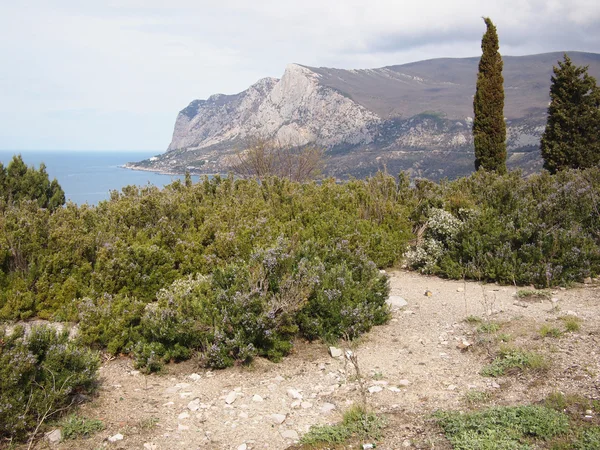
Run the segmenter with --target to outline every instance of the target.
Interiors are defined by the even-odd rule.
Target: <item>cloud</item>
[[[600,47],[600,2],[585,0],[506,0],[502,2],[477,0],[402,2],[387,0],[304,0],[274,1],[222,0],[218,2],[197,0],[111,0],[97,2],[31,0],[25,4],[4,1],[0,8],[0,57],[4,69],[0,79],[0,126],[0,147],[75,148],[147,148],[159,150],[168,146],[176,113],[195,98],[205,98],[214,93],[237,93],[264,76],[280,77],[287,62],[296,62],[311,66],[362,68],[399,64],[427,58],[477,56],[480,52],[480,41],[485,28],[481,16],[490,16],[497,25],[503,54],[523,54],[562,50],[598,51]]]

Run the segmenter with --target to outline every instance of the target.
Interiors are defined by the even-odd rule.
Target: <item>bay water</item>
[[[162,174],[144,171],[136,171],[120,167],[125,163],[140,161],[148,158],[158,153],[101,151],[20,151],[0,150],[0,161],[6,167],[15,154],[21,154],[24,161],[28,166],[35,166],[36,170],[42,162],[46,165],[46,170],[51,181],[55,177],[65,192],[67,201],[71,201],[77,204],[96,204],[101,201],[109,199],[111,190],[119,191],[124,187],[129,185],[144,186],[148,184],[163,187],[178,179],[183,179],[183,176]],[[198,177],[192,177],[196,182]]]

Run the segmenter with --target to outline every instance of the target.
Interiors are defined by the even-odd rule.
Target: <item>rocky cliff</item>
[[[252,135],[275,140],[285,146],[300,146],[315,143],[326,148],[326,173],[338,177],[367,175],[384,168],[393,173],[403,169],[433,179],[463,175],[471,171],[473,166],[473,145],[471,133],[472,98],[475,88],[478,58],[438,59],[377,69],[351,70],[308,67],[296,64],[288,65],[281,79],[265,78],[239,94],[231,95],[216,94],[205,100],[195,100],[178,114],[171,144],[166,153],[138,163],[129,164],[130,168],[178,173],[188,170],[194,173],[227,172],[233,155],[244,148],[244,144]],[[518,57],[504,57],[505,109],[508,136],[509,166],[519,166],[530,172],[540,168],[539,139],[544,127],[552,67],[562,56],[562,52]],[[600,76],[600,54],[568,52],[576,65],[590,65],[590,74]]]

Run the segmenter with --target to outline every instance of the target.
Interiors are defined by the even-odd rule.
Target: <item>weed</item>
[[[501,327],[499,323],[493,321],[489,321],[482,324],[481,325],[478,329],[478,332],[491,334],[492,333],[496,333],[500,328]]]
[[[560,317],[561,321],[562,320],[565,327],[566,332],[576,332],[580,330],[581,326],[581,319],[575,316],[569,315],[565,316]]]
[[[465,318],[465,322],[472,324],[478,324],[482,323],[482,319],[480,317],[472,315],[469,316]]]
[[[159,419],[155,417],[152,417],[141,420],[140,419],[139,426],[142,430],[149,430],[155,427],[156,425],[159,421]]]
[[[563,333],[559,328],[551,326],[547,324],[545,324],[540,328],[539,333],[543,338],[549,337],[556,338],[560,337]]]
[[[104,423],[100,420],[94,419],[89,419],[75,414],[71,414],[62,420],[61,424],[62,428],[62,435],[64,439],[74,439],[82,437],[88,437],[95,432],[102,431],[105,427]]]
[[[381,438],[381,433],[386,424],[385,419],[373,413],[369,412],[362,406],[354,405],[344,413],[342,422],[338,424],[314,426],[300,440],[301,443],[311,445],[324,443],[333,444],[342,443],[352,437],[363,439],[377,440]]]
[[[541,441],[545,441],[565,433],[569,430],[569,421],[567,415],[548,408],[537,406],[519,406],[517,407],[497,407],[478,412],[463,414],[456,412],[441,411],[435,414],[438,422],[454,449],[527,449],[532,448],[523,443],[527,438]]]
[[[550,362],[542,355],[535,352],[512,348],[505,348],[500,350],[498,356],[488,365],[483,368],[481,372],[482,376],[496,377],[504,375],[509,371],[514,369],[523,370],[544,371],[548,369]]]
[[[488,392],[475,390],[470,390],[465,393],[465,399],[466,403],[472,406],[483,403],[489,401],[491,396]]]
[[[547,299],[551,298],[551,292],[546,290],[536,290],[526,289],[522,289],[517,291],[517,297],[521,299]]]

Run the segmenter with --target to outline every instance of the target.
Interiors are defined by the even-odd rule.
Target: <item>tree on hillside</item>
[[[595,78],[587,73],[588,67],[575,66],[565,53],[563,62],[558,61],[558,67],[554,67],[554,74],[551,79],[550,98],[546,127],[541,140],[541,151],[544,161],[544,168],[554,173],[560,170],[571,168],[587,168],[600,164],[600,89],[597,85]]]
[[[258,137],[248,139],[244,150],[236,154],[235,160],[230,166],[236,175],[242,177],[263,179],[270,176],[277,176],[299,182],[304,182],[319,176],[323,163],[323,149],[313,145],[304,146],[284,145],[279,142]]]
[[[475,170],[481,169],[502,173],[506,173],[506,126],[504,120],[504,94],[502,70],[504,65],[499,50],[499,46],[496,28],[489,18],[484,18],[487,30],[482,39],[482,56],[479,63],[479,69],[474,100],[474,116],[473,129],[475,152]]]
[[[27,167],[20,155],[12,157],[13,158],[6,168],[0,163],[0,198],[7,204],[16,204],[24,200],[32,200],[37,202],[40,207],[54,210],[65,204],[65,196],[64,192],[56,179],[50,181],[46,170],[46,166],[42,163],[37,171],[34,167]]]

